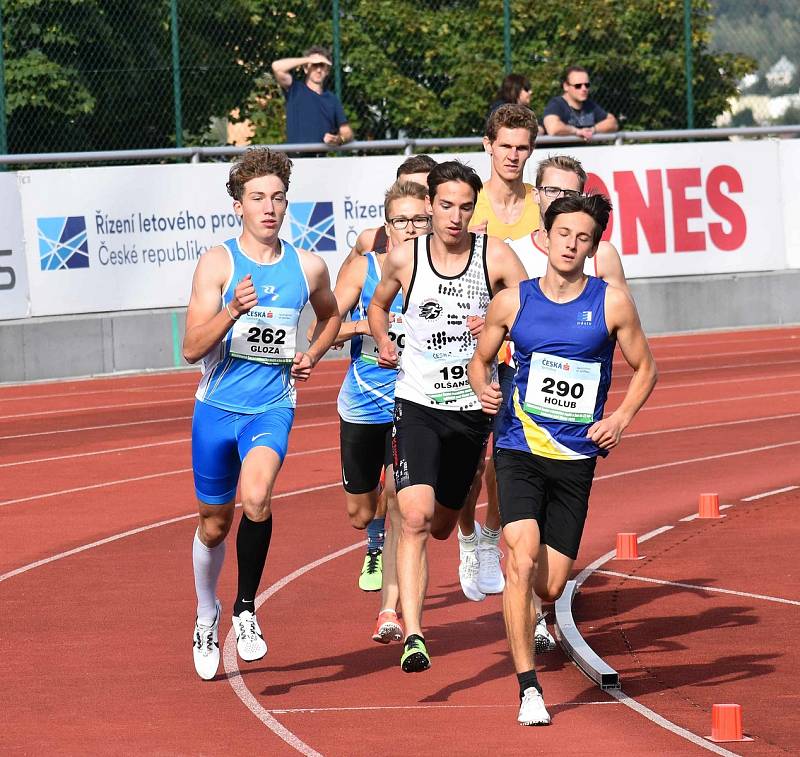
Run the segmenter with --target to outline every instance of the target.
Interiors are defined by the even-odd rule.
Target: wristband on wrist
[[[235,321],[238,320],[239,316],[235,315],[234,314],[231,310],[228,303],[225,303],[225,309],[227,312],[230,318]]]

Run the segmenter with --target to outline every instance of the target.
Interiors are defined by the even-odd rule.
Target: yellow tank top
[[[469,226],[475,226],[488,220],[487,235],[498,237],[508,242],[514,241],[529,235],[539,227],[539,208],[533,198],[533,186],[525,182],[526,193],[523,212],[516,222],[512,224],[503,223],[497,218],[492,208],[486,192],[483,188],[478,195],[475,210]]]

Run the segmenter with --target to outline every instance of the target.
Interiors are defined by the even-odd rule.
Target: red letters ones
[[[633,170],[613,172],[613,183],[617,199],[614,215],[620,226],[621,254],[628,255],[639,254],[639,227],[650,253],[667,253],[666,202],[670,202],[672,221],[672,242],[676,253],[705,251],[709,248],[708,237],[713,248],[724,251],[738,250],[746,240],[747,222],[743,208],[730,195],[743,193],[743,183],[739,172],[731,165],[719,165],[710,170],[704,182],[700,168],[649,169],[645,172],[643,188]],[[589,174],[586,191],[601,192],[613,198],[604,182],[596,174]],[[703,196],[709,210],[723,221],[706,221],[703,215],[704,207]],[[612,235],[613,217],[602,239],[606,240]]]

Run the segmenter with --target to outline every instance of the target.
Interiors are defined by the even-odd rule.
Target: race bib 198
[[[285,364],[294,361],[298,312],[290,308],[271,308],[256,306],[234,322],[230,346],[230,354],[234,357],[267,364]]]
[[[425,394],[436,403],[443,404],[455,402],[466,397],[475,397],[467,376],[467,364],[471,356],[465,358],[451,357],[435,359],[428,357],[423,362],[423,378]]]
[[[401,357],[405,344],[405,330],[402,315],[393,313],[389,316],[393,319],[389,325],[389,329],[388,333],[391,340],[395,342],[398,359]],[[374,338],[369,334],[362,335],[361,358],[366,361],[373,364],[377,364],[378,360],[379,350]]]
[[[601,363],[571,360],[544,353],[532,353],[526,393],[524,398],[523,409],[529,413],[565,422],[585,424],[593,422],[600,379]]]

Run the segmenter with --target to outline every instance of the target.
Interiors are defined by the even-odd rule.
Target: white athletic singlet
[[[468,261],[460,274],[450,277],[435,272],[430,254],[431,235],[414,239],[414,267],[409,289],[404,298],[405,344],[394,396],[422,405],[449,410],[479,410],[481,406],[467,379],[467,366],[474,353],[477,340],[471,335],[466,323],[467,316],[485,316],[491,294],[486,265],[487,236],[473,234]]]

